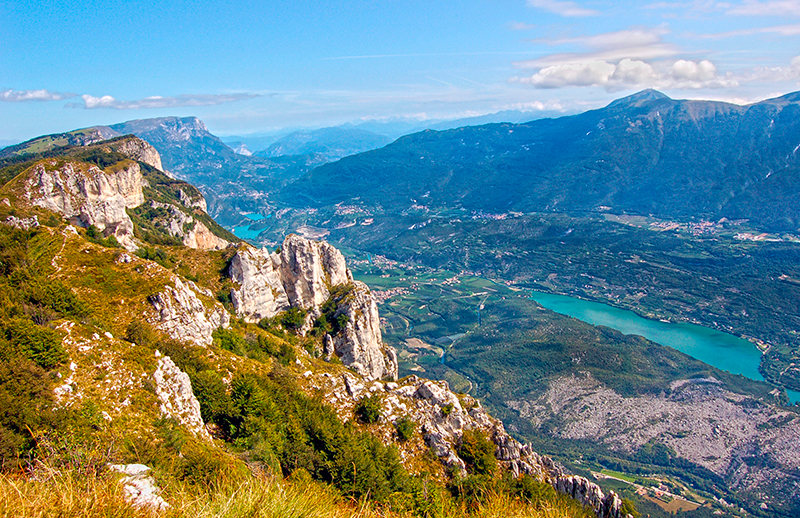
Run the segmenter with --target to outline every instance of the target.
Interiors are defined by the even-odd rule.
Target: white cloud
[[[744,78],[748,81],[757,81],[776,82],[796,80],[800,77],[800,55],[793,58],[788,66],[780,67],[760,67],[756,68]]]
[[[714,80],[717,74],[716,66],[709,61],[705,60],[698,62],[683,60],[678,60],[672,66],[672,77],[677,80],[682,81],[692,81],[705,82]]]
[[[718,88],[738,86],[738,80],[728,76],[719,76],[715,66],[709,61],[705,60],[697,62],[684,60],[678,60],[668,65],[657,68],[652,64],[640,60],[624,59],[616,64],[600,60],[555,65],[543,68],[530,77],[516,78],[511,81],[539,88],[558,88],[579,86],[584,87],[599,86],[611,91],[645,87],[683,89]]]
[[[552,13],[567,17],[578,17],[595,16],[599,14],[597,11],[580,7],[575,2],[558,0],[528,0],[528,4],[532,7],[548,11]]]
[[[538,42],[553,45],[580,45],[587,48],[587,52],[577,53],[558,53],[533,60],[514,63],[519,68],[529,68],[538,69],[545,66],[581,62],[589,62],[594,60],[617,62],[626,58],[630,59],[649,60],[672,57],[679,53],[679,49],[672,44],[663,41],[662,36],[670,33],[666,27],[646,28],[635,28],[595,35],[544,41]]]
[[[728,14],[754,16],[800,16],[800,3],[796,0],[769,0],[765,1],[753,0],[747,0],[741,4],[734,6],[727,11]]]
[[[210,106],[261,97],[261,94],[239,93],[237,94],[184,95],[169,97],[155,96],[133,101],[121,101],[109,95],[98,97],[87,95],[82,95],[83,104],[75,103],[69,103],[69,107],[82,107],[86,109],[99,109],[103,108],[120,110],[165,108],[195,106]]]
[[[76,97],[76,94],[70,93],[52,92],[45,89],[35,90],[18,90],[8,89],[0,91],[0,101],[11,102],[21,102],[36,101],[40,102],[45,101],[56,101]]]
[[[589,61],[591,62],[556,65],[543,68],[531,77],[519,79],[521,84],[528,84],[537,88],[559,88],[567,86],[602,86],[608,83],[609,78],[615,70],[615,66],[604,61]]]

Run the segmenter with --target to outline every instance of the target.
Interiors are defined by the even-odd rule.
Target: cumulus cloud
[[[737,86],[739,81],[730,77],[718,75],[715,65],[708,60],[696,61],[678,60],[668,65],[657,68],[652,64],[639,60],[626,59],[621,60],[616,64],[600,60],[555,65],[542,68],[530,77],[514,78],[514,82],[529,85],[535,88],[558,88],[580,86],[584,87],[599,86],[609,91],[646,87],[687,89],[714,88]]]
[[[45,101],[56,101],[76,97],[76,94],[70,93],[52,92],[45,89],[35,90],[18,90],[8,89],[0,91],[0,101],[11,102],[21,102],[36,101],[40,102]]]
[[[87,109],[102,109],[100,108],[123,110],[165,108],[195,106],[208,106],[217,105],[260,97],[261,94],[243,93],[235,94],[182,95],[169,97],[155,96],[133,101],[122,101],[108,95],[99,97],[88,95],[82,95],[83,104],[70,102],[69,107],[81,107]]]
[[[532,7],[548,11],[552,13],[567,17],[580,17],[595,16],[599,14],[597,11],[581,7],[574,2],[570,1],[556,0],[528,0],[528,4]]]

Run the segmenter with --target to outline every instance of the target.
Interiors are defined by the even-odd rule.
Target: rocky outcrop
[[[7,217],[5,224],[20,229],[24,230],[28,230],[33,228],[37,228],[41,225],[38,220],[38,216],[35,215],[29,218],[19,218],[12,215]]]
[[[110,149],[119,153],[133,160],[145,163],[163,172],[163,168],[160,155],[154,147],[145,141],[138,138],[134,137],[111,143],[110,144]]]
[[[188,194],[182,189],[179,189],[178,192],[179,199],[181,203],[188,207],[197,208],[206,213],[208,212],[207,203],[205,199],[199,191],[194,192],[192,196]]]
[[[334,318],[344,315],[347,323],[331,338],[334,353],[340,358],[342,362],[369,379],[380,379],[384,378],[397,379],[398,369],[396,351],[391,347],[383,345],[377,303],[366,285],[358,281],[353,281],[353,288],[338,305]]]
[[[82,227],[94,226],[107,236],[112,235],[126,248],[135,249],[133,242],[133,224],[125,209],[140,206],[145,201],[142,190],[143,179],[139,165],[135,162],[126,163],[110,172],[106,172],[96,167],[70,161],[63,163],[54,160],[37,163],[28,178],[28,184],[25,191],[29,201],[35,205],[58,213]]]
[[[571,475],[560,475],[552,482],[555,489],[560,492],[568,495],[580,502],[594,509],[600,518],[624,518],[620,511],[622,501],[613,491],[605,496],[600,487],[596,484],[583,477]]]
[[[124,475],[119,481],[123,488],[125,500],[131,505],[137,508],[157,510],[156,511],[164,510],[170,507],[168,503],[158,494],[160,490],[157,486],[154,479],[149,475],[150,467],[140,464],[112,465],[108,466],[110,471]]]
[[[206,347],[213,343],[212,333],[220,327],[230,327],[230,318],[228,312],[218,303],[214,302],[211,308],[207,308],[200,299],[195,290],[199,291],[192,281],[185,284],[178,278],[174,277],[174,286],[165,286],[165,291],[150,296],[148,300],[158,313],[157,327],[164,331],[175,339]]]
[[[161,209],[161,213],[167,215],[157,217],[153,222],[172,236],[180,239],[183,245],[193,249],[208,250],[219,250],[227,247],[230,243],[212,233],[207,226],[180,207],[174,204],[150,201],[150,206],[156,209]]]
[[[153,375],[156,394],[160,402],[160,410],[162,415],[174,419],[195,435],[210,441],[210,436],[206,430],[201,416],[200,405],[193,393],[191,383],[188,375],[175,365],[169,356],[165,356],[159,359],[156,370]]]
[[[329,287],[348,283],[352,281],[352,275],[347,268],[343,255],[334,247],[324,242],[308,240],[296,235],[289,235],[284,241],[281,252],[281,278],[291,306],[306,309],[319,308],[330,296]]]
[[[605,494],[598,485],[582,477],[566,474],[561,466],[548,457],[537,454],[530,445],[523,445],[507,433],[502,422],[490,416],[477,400],[468,395],[458,395],[452,392],[445,381],[434,381],[411,376],[399,382],[386,382],[362,383],[354,376],[346,374],[339,377],[323,374],[312,387],[326,394],[326,399],[339,409],[341,417],[347,418],[357,402],[365,397],[378,394],[382,401],[382,423],[393,424],[405,417],[414,421],[425,443],[446,466],[457,471],[465,469],[465,463],[456,453],[465,430],[480,430],[496,445],[495,455],[500,465],[517,475],[526,474],[550,484],[556,489],[593,508],[600,518],[625,518],[620,511],[622,502],[615,493]],[[395,427],[386,426],[384,440],[390,441]]]
[[[257,250],[247,246],[240,249],[230,263],[229,276],[239,286],[231,290],[231,299],[237,315],[249,322],[257,322],[264,318],[270,318],[293,307],[308,311],[306,330],[322,313],[322,307],[336,292],[335,307],[326,317],[338,320],[333,332],[323,338],[327,356],[334,354],[346,365],[368,379],[396,378],[398,372],[396,352],[383,343],[376,301],[365,284],[354,281],[341,253],[329,244],[309,240],[291,234],[285,240],[279,253],[271,253],[265,249]]]
[[[281,270],[281,256],[276,253],[271,253],[266,249],[259,250],[246,246],[241,249],[233,256],[229,268],[229,274],[232,280],[239,285],[238,289],[231,290],[231,298],[236,314],[249,322],[257,322],[264,318],[271,318],[278,313],[286,310],[291,307],[283,282]]]

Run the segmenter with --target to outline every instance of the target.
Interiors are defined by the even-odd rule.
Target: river
[[[558,313],[570,316],[594,325],[601,325],[615,329],[625,334],[633,334],[642,336],[654,342],[671,347],[715,367],[759,381],[765,380],[758,370],[761,354],[760,350],[750,342],[732,335],[697,325],[682,323],[669,323],[644,318],[633,312],[596,302],[592,302],[572,297],[538,292],[531,292],[531,298],[546,308]],[[791,402],[800,402],[800,392],[786,390]]]

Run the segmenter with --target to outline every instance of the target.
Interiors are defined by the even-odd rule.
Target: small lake
[[[264,215],[257,213],[247,213],[242,215],[253,221],[258,221],[264,219],[265,217]]]
[[[238,237],[242,239],[252,240],[256,240],[261,230],[251,230],[252,223],[248,223],[248,224],[231,228],[231,232]],[[271,214],[265,216],[258,213],[247,213],[242,215],[252,221],[255,222],[271,217]]]
[[[631,311],[613,307],[602,303],[588,301],[572,297],[535,292],[531,292],[530,298],[548,309],[583,321],[595,325],[600,325],[615,329],[625,334],[633,334],[642,336],[654,342],[671,347],[717,368],[760,381],[765,381],[758,370],[761,354],[760,350],[749,341],[715,330],[692,324],[680,323],[668,323],[644,318]],[[786,390],[791,402],[800,402],[800,392]]]
[[[242,239],[252,240],[256,240],[261,230],[251,230],[249,224],[244,226],[234,227],[231,230],[236,236]]]

